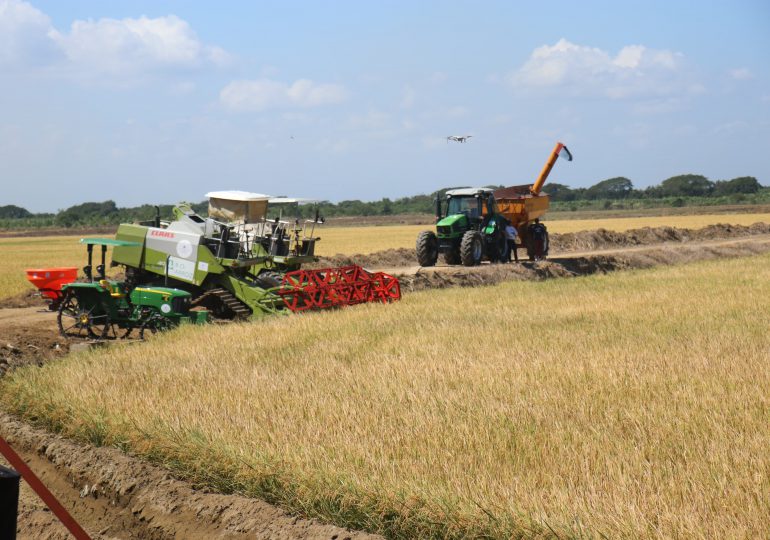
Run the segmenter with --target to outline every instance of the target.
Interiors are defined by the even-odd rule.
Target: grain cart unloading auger
[[[381,272],[371,273],[357,266],[307,270],[301,265],[315,261],[316,227],[321,221],[316,210],[315,219],[285,221],[280,218],[267,219],[268,204],[297,203],[296,199],[274,198],[260,194],[228,191],[209,193],[209,218],[198,216],[187,203],[174,207],[174,220],[165,224],[158,219],[153,223],[119,225],[116,239],[127,244],[114,247],[112,263],[125,266],[127,283],[151,283],[183,289],[192,293],[192,306],[204,306],[219,318],[248,318],[284,310],[299,311],[378,301],[389,302],[401,298],[398,279]]]
[[[432,266],[436,264],[439,254],[443,254],[445,262],[451,265],[462,264],[466,266],[478,265],[483,259],[494,262],[505,261],[508,257],[508,247],[504,231],[509,223],[517,229],[519,241],[526,249],[530,260],[544,259],[548,253],[548,231],[539,219],[549,208],[550,197],[540,190],[559,156],[572,162],[572,155],[564,144],[558,142],[554,148],[536,181],[531,185],[514,186],[495,190],[483,187],[454,189],[446,192],[446,205],[436,198],[436,231],[423,231],[417,236],[416,249],[417,258],[420,266]]]

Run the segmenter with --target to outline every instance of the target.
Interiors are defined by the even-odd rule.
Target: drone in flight
[[[460,143],[464,143],[473,136],[471,135],[464,135],[460,136],[456,135],[452,135],[446,137],[447,142],[452,141]]]

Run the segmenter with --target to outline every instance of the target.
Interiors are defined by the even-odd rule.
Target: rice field
[[[30,286],[24,275],[24,269],[33,267],[68,266],[83,267],[86,260],[85,247],[77,243],[80,237],[63,236],[24,238],[0,238],[0,300],[29,290]],[[317,233],[322,239],[317,246],[317,255],[328,256],[339,254],[367,254],[393,248],[413,248],[417,234],[431,227],[423,225],[392,225],[394,226],[318,228]],[[726,223],[738,225],[750,225],[756,222],[770,223],[770,214],[739,214],[729,215],[719,214],[714,215],[662,216],[638,218],[619,218],[596,220],[577,220],[547,221],[548,227],[552,233],[564,233],[603,228],[620,232],[634,228],[664,226],[681,227],[694,229],[717,223]]]
[[[205,485],[265,498],[299,513],[397,538],[741,538],[766,536],[770,511],[770,379],[770,255],[581,278],[412,293],[393,306],[371,305],[240,325],[181,328],[150,342],[74,354],[63,361],[16,371],[0,383],[2,406],[73,437],[132,451]]]

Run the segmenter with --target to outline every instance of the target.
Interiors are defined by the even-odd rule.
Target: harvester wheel
[[[438,257],[438,239],[433,231],[423,231],[418,234],[416,245],[416,250],[418,262],[422,266],[433,266],[436,264]]]
[[[461,264],[461,259],[459,249],[451,249],[453,250],[447,251],[443,254],[444,260],[447,265],[457,265]]]
[[[464,266],[472,266],[480,264],[483,252],[483,240],[481,234],[477,231],[472,230],[466,232],[462,238],[460,250],[460,257]]]

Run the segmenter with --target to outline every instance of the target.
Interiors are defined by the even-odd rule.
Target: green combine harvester
[[[163,222],[158,214],[151,222],[120,225],[114,239],[85,239],[90,260],[83,270],[87,281],[77,282],[77,268],[27,269],[28,278],[50,302],[50,309],[58,310],[60,331],[66,336],[99,339],[129,337],[133,329],[139,329],[139,336],[175,326],[182,322],[199,323],[208,320],[209,316],[221,319],[248,319],[281,312],[326,309],[368,302],[386,303],[400,299],[400,287],[397,279],[383,272],[370,272],[356,265],[338,268],[302,269],[302,265],[315,261],[315,227],[323,221],[316,210],[314,219],[283,220],[283,210],[268,220],[268,203],[278,208],[297,205],[307,201],[235,191],[209,193],[209,216],[197,215],[188,204],[182,203],[173,208],[173,221]],[[120,281],[105,278],[106,247],[113,247],[111,265],[124,267],[124,279]],[[102,262],[92,272],[93,245],[102,246]]]
[[[268,204],[299,204],[298,199],[272,198],[267,195],[234,191],[209,193],[209,217],[198,216],[187,203],[174,207],[174,220],[166,224],[158,218],[153,223],[121,224],[115,238],[122,243],[113,249],[113,265],[120,264],[126,268],[126,280],[130,285],[144,283],[179,288],[190,292],[193,296],[192,305],[207,307],[216,318],[234,319],[256,317],[284,309],[284,301],[274,291],[281,286],[284,274],[300,268],[302,264],[315,261],[315,226],[323,221],[316,215],[316,219],[286,221],[278,217],[272,220],[267,219]]]

